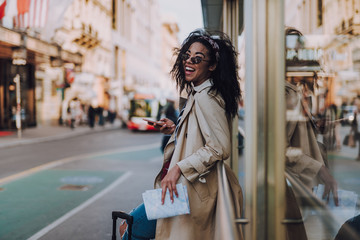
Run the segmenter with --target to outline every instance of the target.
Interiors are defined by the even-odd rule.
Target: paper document
[[[355,192],[341,189],[338,189],[338,192],[339,206],[336,206],[334,202],[332,193],[331,193],[329,198],[329,202],[327,204],[326,200],[322,199],[322,197],[324,190],[324,185],[320,184],[316,187],[314,187],[314,192],[315,194],[318,198],[323,200],[327,206],[328,210],[332,213],[339,225],[339,226],[345,222],[347,220],[355,216],[356,211],[356,207],[358,196]]]
[[[188,214],[190,213],[189,201],[188,198],[187,187],[181,184],[176,184],[178,195],[180,196],[176,197],[174,193],[174,201],[172,204],[170,198],[169,191],[166,192],[165,201],[163,206],[161,203],[161,197],[162,189],[155,189],[146,191],[142,194],[146,212],[148,220],[158,219],[161,218],[165,218],[179,215]]]

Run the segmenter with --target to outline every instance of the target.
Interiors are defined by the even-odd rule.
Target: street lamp
[[[16,84],[16,105],[17,103],[16,110],[16,126],[19,139],[20,138],[22,137],[21,120],[21,93],[20,84],[20,75],[18,74],[16,74],[15,78],[14,76],[14,81]]]
[[[18,66],[17,68],[17,73],[15,77],[14,76],[14,81],[16,85],[16,105],[17,103],[16,110],[16,126],[17,130],[18,138],[22,138],[21,114],[21,83],[20,76],[18,72]],[[16,47],[12,49],[12,54],[13,62],[12,60],[13,65],[19,66],[20,65],[26,65],[27,52],[25,47]]]

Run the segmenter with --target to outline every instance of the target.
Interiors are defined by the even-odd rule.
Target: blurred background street
[[[107,124],[103,127],[96,127],[92,129],[84,127],[66,131],[62,128],[56,127],[39,128],[31,134],[31,131],[25,132],[23,138],[19,140],[16,135],[1,137],[0,142],[1,153],[0,170],[0,189],[1,195],[0,208],[3,212],[0,216],[0,239],[109,239],[111,235],[111,212],[115,210],[129,211],[141,202],[141,193],[153,187],[153,181],[162,163],[162,154],[160,150],[162,136],[159,132],[145,131],[133,131],[126,128],[121,128],[119,121],[115,126]],[[340,188],[350,188],[356,192],[360,192],[356,158],[358,151],[358,146],[354,147],[340,146],[342,148],[328,153],[331,169],[337,169],[333,176],[337,179]],[[350,132],[350,126],[340,126],[340,136],[344,136]],[[240,165],[239,172],[240,181],[243,186],[244,166]],[[239,125],[243,126],[243,120],[239,120]],[[243,161],[242,154],[239,162]]]
[[[136,0],[132,1],[116,0],[0,0],[0,147],[1,151],[0,166],[0,239],[8,240],[31,239],[110,239],[112,227],[111,212],[115,210],[129,211],[142,201],[141,193],[153,187],[153,181],[162,163],[161,134],[145,122],[142,118],[158,119],[164,116],[164,110],[170,105],[177,107],[178,94],[169,73],[173,62],[173,51],[193,29],[204,27],[200,1],[187,0],[175,5],[176,1],[160,0]],[[192,15],[191,19],[184,18],[185,14]]]
[[[153,181],[161,164],[161,135],[156,132],[132,132],[126,129],[112,129],[82,133],[78,136],[63,137],[63,139],[22,145],[1,149],[0,174],[0,186],[1,196],[0,207],[1,211],[0,220],[0,239],[26,239],[32,236],[34,237],[29,239],[110,239],[112,227],[111,211],[118,210],[129,211],[141,202],[141,193],[153,187]]]
[[[283,159],[285,136],[281,125],[288,111],[283,104],[283,80],[293,84],[306,101],[312,118],[327,123],[326,130],[316,136],[328,151],[322,156],[318,153],[316,161],[328,158],[330,171],[338,183],[339,190],[346,194],[338,208],[327,204],[320,209],[315,205],[303,219],[309,240],[332,240],[345,220],[360,214],[360,180],[359,176],[360,154],[360,0],[346,1],[316,0],[282,0],[276,1],[241,0],[0,0],[0,240],[38,239],[49,240],[78,239],[111,239],[111,212],[115,210],[129,211],[142,201],[141,193],[153,187],[153,181],[162,163],[161,143],[163,136],[142,118],[157,120],[166,116],[166,110],[173,106],[178,111],[179,93],[169,75],[174,62],[174,50],[180,46],[190,32],[198,28],[219,30],[229,35],[238,53],[239,73],[242,98],[240,102],[238,129],[232,128],[232,154],[229,164],[238,176],[246,199],[242,221],[246,239],[283,239],[284,220],[298,223],[300,219],[284,219],[283,170],[292,164]],[[284,39],[284,25],[298,29],[302,36],[289,35]],[[358,135],[353,146],[342,142],[350,133]],[[308,199],[314,198],[312,188]],[[341,124],[333,124],[343,118]]]

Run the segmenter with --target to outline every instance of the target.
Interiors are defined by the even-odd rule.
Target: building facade
[[[162,65],[162,70],[165,74],[164,80],[160,84],[161,89],[166,89],[169,91],[165,94],[168,96],[176,96],[176,92],[175,81],[171,80],[170,72],[174,63],[176,59],[174,54],[175,48],[180,45],[179,40],[177,36],[179,29],[178,25],[175,19],[170,15],[164,15],[162,22],[162,60],[161,67]]]
[[[62,26],[56,30],[53,39],[61,44],[62,48],[74,52],[79,52],[83,57],[83,63],[81,67],[77,69],[74,65],[70,64],[64,65],[65,72],[69,75],[73,75],[73,79],[67,79],[67,87],[65,91],[61,111],[64,119],[67,115],[67,110],[72,99],[77,99],[81,102],[83,115],[86,119],[86,113],[89,107],[98,108],[102,111],[108,109],[108,102],[111,97],[109,93],[109,85],[112,84],[114,78],[113,73],[113,57],[111,36],[112,4],[110,0],[105,1],[89,0],[74,0],[65,12]]]
[[[310,0],[302,1],[285,1],[285,5],[290,9],[291,13],[285,15],[285,25],[295,27],[301,31],[305,36],[309,45],[314,48],[323,49],[323,55],[321,59],[322,72],[326,78],[323,79],[325,85],[331,85],[333,89],[328,90],[331,92],[337,92],[337,95],[329,94],[333,97],[326,102],[340,105],[343,103],[351,103],[356,96],[360,93],[360,73],[358,51],[359,53],[360,16],[359,12],[360,4],[359,0],[349,1],[317,0]],[[333,82],[330,84],[326,83]]]
[[[169,77],[169,62],[167,62],[171,57],[171,52],[174,47],[178,46],[178,42],[177,38],[178,28],[176,23],[163,20],[157,1],[153,0],[136,0],[132,1],[124,0],[113,1],[114,10],[113,27],[112,33],[115,62],[115,77],[120,84],[120,90],[122,98],[121,103],[123,109],[127,109],[129,101],[135,93],[153,94],[156,98],[163,99],[169,94],[174,93],[175,89],[174,85],[169,84],[171,81]]]
[[[177,38],[178,28],[175,22],[163,22],[157,1],[153,0],[142,1],[112,0],[68,0],[59,2],[55,0],[50,0],[46,3],[41,5],[47,16],[46,21],[33,23],[25,20],[38,17],[44,19],[43,15],[33,13],[34,5],[43,1],[27,1],[29,5],[25,6],[20,6],[22,10],[18,10],[17,1],[12,1],[6,7],[5,15],[1,19],[0,54],[2,82],[0,121],[0,128],[14,128],[16,111],[17,107],[15,103],[15,85],[12,81],[18,71],[23,72],[21,79],[24,86],[22,90],[23,106],[20,110],[23,115],[24,126],[34,126],[38,124],[64,124],[69,116],[68,110],[71,100],[75,99],[81,101],[83,116],[86,121],[86,112],[90,106],[120,114],[128,109],[129,98],[136,92],[145,92],[153,94],[161,98],[174,92],[175,88],[169,79],[168,67],[171,53],[173,47],[178,46]],[[25,65],[18,66],[13,64],[15,49],[25,49]]]
[[[64,75],[61,67],[63,63],[70,63],[77,66],[82,65],[82,58],[80,54],[64,50],[57,44],[41,39],[41,32],[45,26],[44,15],[33,9],[43,9],[39,12],[48,12],[49,6],[41,1],[24,2],[10,1],[5,1],[4,15],[0,18],[0,45],[1,51],[0,62],[1,87],[0,100],[1,104],[0,109],[0,129],[10,129],[17,128],[16,120],[20,119],[22,128],[35,126],[38,124],[50,124],[54,120],[58,120],[61,115],[60,108],[63,92],[63,81]],[[20,80],[20,85],[16,86],[14,80],[17,74],[19,74]],[[21,89],[17,94],[17,88]]]

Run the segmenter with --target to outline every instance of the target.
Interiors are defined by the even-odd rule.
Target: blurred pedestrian
[[[170,200],[177,196],[176,184],[181,183],[187,187],[191,214],[177,216],[169,218],[147,221],[143,203],[130,214],[134,217],[133,234],[134,239],[149,239],[154,238],[158,240],[165,239],[203,239],[210,240],[216,238],[216,232],[220,228],[217,224],[217,217],[218,202],[217,195],[219,186],[217,172],[218,162],[229,158],[231,150],[231,129],[233,118],[237,113],[240,91],[238,75],[237,54],[229,38],[219,31],[215,37],[203,30],[196,30],[189,35],[178,50],[176,61],[171,72],[181,93],[185,91],[188,99],[180,103],[181,109],[177,123],[167,118],[160,119],[163,124],[159,131],[163,133],[172,135],[164,150],[164,159],[163,166],[155,181],[155,187],[162,188],[162,202],[164,202],[166,190],[170,192]],[[224,164],[230,188],[235,217],[240,217],[240,209],[242,205],[242,195],[241,188],[235,175],[228,165]],[[120,228],[121,235],[126,227],[125,222]],[[151,230],[149,235],[144,235],[144,229]],[[236,227],[240,238],[242,239],[240,227]],[[127,240],[127,231],[123,237]]]
[[[338,109],[336,105],[332,104],[326,109],[325,113],[325,117],[327,120],[327,131],[325,132],[323,141],[325,145],[326,145],[328,150],[340,150],[341,146],[340,126],[340,122],[338,120]]]
[[[67,110],[69,122],[70,127],[73,129],[75,128],[75,124],[77,119],[78,119],[80,112],[80,106],[81,104],[77,97],[75,97],[69,102]]]
[[[116,101],[114,96],[110,96],[109,94],[109,102],[107,112],[108,110],[108,119],[111,124],[113,124],[115,120],[117,114],[116,109]]]
[[[88,109],[88,123],[90,128],[94,128],[95,124],[96,114],[96,110],[98,106],[97,103],[96,99],[92,100],[90,105]]]
[[[169,119],[173,122],[175,123],[177,121],[178,115],[177,113],[174,105],[175,103],[173,99],[167,99],[167,104],[163,107],[162,111],[165,118]],[[163,153],[164,151],[164,149],[169,140],[171,136],[171,134],[164,134],[162,139],[161,150]]]
[[[96,114],[98,117],[98,122],[99,126],[104,126],[105,122],[104,115],[104,108],[102,106],[98,106],[96,109]]]

